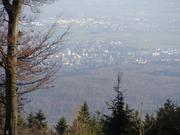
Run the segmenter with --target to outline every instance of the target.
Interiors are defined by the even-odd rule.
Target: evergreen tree
[[[130,133],[131,125],[131,112],[127,107],[125,110],[125,105],[124,101],[123,94],[122,90],[120,86],[121,80],[121,74],[118,74],[117,82],[118,80],[117,86],[114,87],[114,88],[116,92],[117,93],[115,97],[111,102],[109,105],[109,109],[112,111],[111,116],[106,116],[106,117],[104,125],[104,131],[106,135],[126,135]]]
[[[76,119],[74,120],[72,125],[70,129],[70,133],[74,135],[92,135],[92,132],[90,126],[90,117],[89,108],[86,102],[84,102],[84,103],[81,107],[79,112],[78,110],[78,114]]]
[[[60,135],[64,135],[64,134],[68,127],[67,122],[65,118],[66,117],[64,117],[60,118],[60,119],[57,124],[56,126],[55,124],[55,129],[58,134]]]
[[[151,125],[151,127],[146,134],[149,135],[179,135],[180,133],[180,107],[179,107],[173,103],[172,102],[171,100],[167,99],[162,108],[161,106],[156,113],[156,117],[151,116],[146,116],[145,120],[145,124],[148,128],[149,125]]]
[[[103,118],[101,117],[103,117],[101,113],[97,111],[93,117],[91,118],[90,122],[90,126],[92,133],[92,135],[103,135]]]
[[[35,120],[37,125],[39,129],[47,129],[48,126],[47,125],[46,117],[44,113],[43,114],[42,110],[40,110],[36,113],[35,118]]]
[[[156,135],[157,131],[157,129],[155,125],[156,123],[156,118],[152,115],[147,114],[145,115],[144,126],[145,131],[146,129],[145,135]]]
[[[45,114],[41,111],[43,110],[39,110],[36,114],[35,112],[35,115],[31,112],[28,117],[27,120],[28,123],[27,124],[29,128],[36,128],[38,130],[42,130],[46,131],[48,127]]]
[[[173,104],[171,100],[168,99],[165,103],[163,107],[161,107],[157,113],[157,121],[156,126],[158,130],[158,133],[156,134],[165,135],[179,135],[180,133],[180,112],[179,107],[178,107],[174,104]]]
[[[85,101],[81,107],[80,111],[79,112],[78,119],[77,117],[78,120],[83,122],[84,123],[89,124],[90,120],[90,117],[89,108],[86,101]]]

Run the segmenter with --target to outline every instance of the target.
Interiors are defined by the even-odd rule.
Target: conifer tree
[[[149,131],[146,132],[146,135],[179,135],[180,133],[180,107],[176,105],[169,99],[167,99],[163,106],[158,109],[156,113],[156,116],[148,115],[145,116],[145,129]],[[150,128],[148,130],[148,127],[152,127]]]
[[[45,114],[41,111],[43,110],[39,110],[36,114],[35,116],[35,120],[38,128],[41,129],[47,129],[48,126],[47,123]]]
[[[101,113],[97,111],[93,117],[91,118],[90,122],[90,126],[92,133],[92,135],[104,135],[103,130],[103,117]]]
[[[72,133],[74,135],[92,135],[92,132],[90,126],[90,117],[89,108],[86,102],[83,103],[85,104],[83,104],[78,112],[77,117],[73,122],[73,123],[70,129],[70,133]]]
[[[85,123],[88,124],[90,121],[90,117],[89,108],[86,101],[85,101],[81,107],[80,111],[79,112],[78,118],[76,119],[81,120]]]
[[[59,135],[64,135],[64,134],[66,131],[68,127],[67,122],[65,118],[66,117],[64,117],[60,118],[60,119],[57,124],[56,126],[55,124],[55,129],[58,134]]]
[[[109,108],[111,111],[111,116],[106,116],[105,122],[104,125],[104,129],[105,135],[126,135],[130,133],[131,125],[131,120],[130,110],[125,109],[125,105],[124,101],[122,88],[120,87],[121,79],[122,74],[118,74],[117,82],[117,86],[114,87],[115,91],[116,91],[116,95],[114,99],[112,100],[110,104],[108,104]]]
[[[28,117],[27,120],[28,123],[27,124],[29,128],[34,128],[38,130],[42,130],[46,131],[48,127],[46,117],[44,113],[43,114],[42,110],[39,110],[38,112],[34,114],[31,112]]]
[[[156,134],[165,135],[179,135],[180,133],[180,111],[179,107],[174,104],[169,98],[164,104],[164,106],[160,108],[159,109],[157,112],[157,116],[156,123],[155,128],[156,126]]]
[[[157,129],[155,125],[156,123],[156,118],[152,115],[146,114],[145,117],[144,124],[144,128],[146,131],[145,135],[155,135],[157,133]]]

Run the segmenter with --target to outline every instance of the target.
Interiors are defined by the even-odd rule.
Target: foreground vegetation
[[[118,82],[114,89],[116,91],[116,95],[112,101],[107,103],[107,106],[111,113],[110,115],[107,115],[102,112],[97,112],[92,115],[89,110],[88,104],[85,101],[76,113],[76,115],[73,120],[70,124],[68,124],[65,117],[60,118],[58,122],[53,127],[49,127],[46,118],[45,114],[40,110],[35,113],[30,113],[27,118],[22,118],[19,114],[18,127],[18,135],[180,135],[180,106],[176,105],[169,99],[167,99],[163,106],[159,108],[152,114],[146,114],[143,118],[142,113],[142,107],[137,111],[133,109],[129,108],[128,103],[127,105],[124,101],[123,95],[123,91],[120,85],[121,80],[119,75],[117,81]],[[4,106],[1,102],[0,107],[0,135],[3,135],[4,121],[5,121],[4,116]],[[23,108],[19,108],[20,111]]]

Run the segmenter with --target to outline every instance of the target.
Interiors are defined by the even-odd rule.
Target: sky
[[[108,17],[119,17],[119,15],[131,15],[144,14],[147,16],[155,16],[162,15],[166,14],[167,16],[172,15],[170,16],[175,16],[176,14],[179,18],[180,16],[180,15],[177,15],[179,12],[180,10],[180,1],[178,0],[57,0],[54,4],[50,5],[47,5],[42,8],[42,11],[43,15],[50,16],[58,15],[63,13],[63,15],[69,17],[71,16],[88,17],[86,16],[97,17],[103,16]]]

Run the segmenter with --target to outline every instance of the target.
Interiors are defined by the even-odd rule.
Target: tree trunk
[[[19,19],[21,11],[22,4],[22,0],[13,0],[11,7],[5,8],[9,11],[7,11],[9,19],[8,26],[8,33],[7,40],[8,44],[7,47],[6,66],[5,70],[6,76],[6,99],[6,113],[5,126],[4,135],[17,135],[17,130],[18,112],[18,103],[17,96],[16,77],[16,68],[17,58],[16,56],[17,50],[18,30]]]

